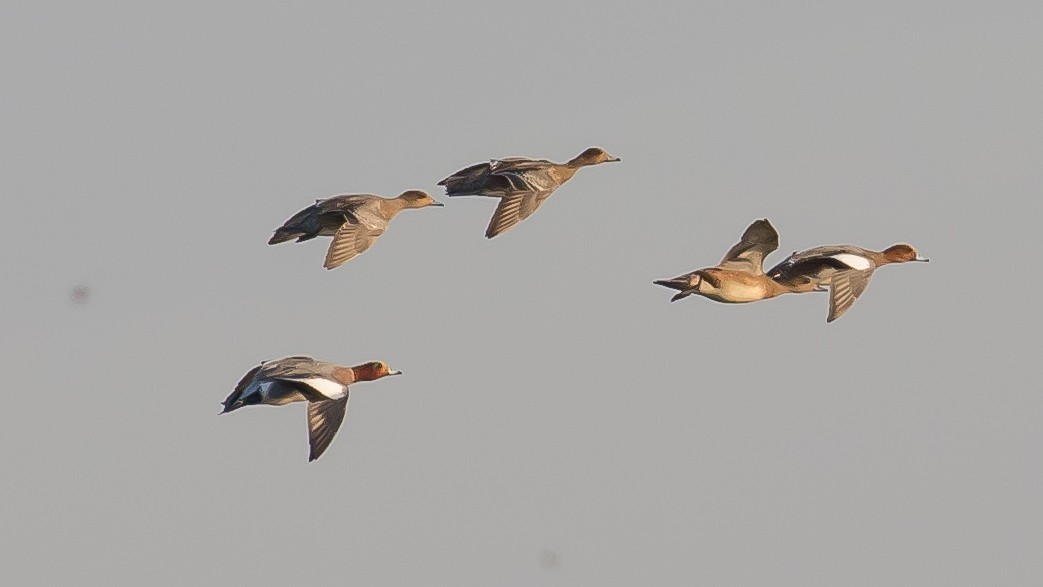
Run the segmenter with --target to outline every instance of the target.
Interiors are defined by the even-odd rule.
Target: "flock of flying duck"
[[[677,290],[672,302],[695,294],[724,303],[746,303],[775,297],[785,293],[829,292],[829,323],[848,311],[865,289],[875,269],[886,264],[926,260],[909,244],[896,244],[880,252],[849,245],[829,245],[796,252],[765,273],[764,258],[779,247],[778,233],[766,218],[754,221],[717,265],[653,283]],[[223,414],[253,404],[279,405],[307,401],[311,460],[317,459],[328,447],[347,412],[350,384],[402,373],[379,361],[351,367],[340,366],[299,355],[261,363],[247,373],[224,402]],[[486,196],[500,200],[484,234],[489,239],[504,233],[533,214],[557,188],[572,178],[580,168],[620,160],[593,146],[564,164],[519,157],[496,159],[466,167],[439,182],[449,196]],[[392,199],[370,194],[340,195],[317,201],[293,216],[275,231],[268,244],[276,244],[296,239],[296,243],[322,236],[332,236],[323,267],[334,269],[369,249],[386,230],[392,218],[404,209],[443,205],[421,190],[409,190]]]

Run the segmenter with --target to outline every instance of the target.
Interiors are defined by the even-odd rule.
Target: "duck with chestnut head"
[[[309,462],[319,458],[331,443],[345,416],[348,405],[348,386],[355,383],[374,380],[401,373],[378,360],[353,367],[342,366],[304,356],[293,356],[265,362],[247,372],[223,403],[222,415],[248,405],[260,404],[277,406],[302,401],[308,402],[308,413],[310,454]]]
[[[332,236],[333,240],[328,249],[324,265],[326,269],[336,268],[367,250],[386,230],[392,218],[404,209],[421,208],[432,206],[444,206],[420,190],[409,190],[392,199],[370,194],[356,194],[340,195],[320,200],[297,213],[276,230],[267,244],[276,244],[295,239],[301,242],[320,236]]]
[[[566,163],[556,163],[548,160],[517,157],[494,159],[467,167],[440,181],[438,185],[445,187],[447,196],[483,196],[499,198],[500,202],[487,228],[485,237],[492,238],[507,231],[536,211],[556,189],[573,177],[578,170],[584,167],[621,160],[598,147],[590,147]]]
[[[830,293],[830,304],[827,322],[832,322],[844,314],[865,290],[875,270],[883,265],[910,262],[926,262],[930,260],[922,257],[913,246],[906,244],[896,244],[882,251],[875,251],[851,245],[836,245],[822,246],[794,253],[769,271],[768,276],[781,284],[790,287],[813,285],[817,291],[826,291],[827,286]]]

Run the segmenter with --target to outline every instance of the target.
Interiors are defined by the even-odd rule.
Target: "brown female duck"
[[[332,269],[341,265],[365,251],[384,233],[393,217],[404,209],[444,205],[432,199],[425,191],[409,190],[394,198],[384,198],[378,195],[364,194],[341,195],[321,200],[297,213],[276,230],[267,244],[276,244],[294,239],[299,243],[320,236],[332,236],[333,240],[328,250],[324,264],[325,269]]]
[[[497,159],[467,167],[440,181],[438,185],[445,187],[447,196],[484,196],[500,198],[500,202],[489,224],[485,236],[491,238],[505,232],[535,212],[556,189],[573,177],[580,168],[607,162],[621,161],[598,147],[590,147],[566,163],[556,163],[546,160],[537,160],[520,157]]]

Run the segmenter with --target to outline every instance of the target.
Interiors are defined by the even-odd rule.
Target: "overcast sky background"
[[[10,584],[617,585],[1028,585],[1043,582],[1043,402],[1037,377],[1040,348],[1039,201],[1043,177],[1043,4],[1027,2],[719,3],[406,3],[357,1],[261,8],[251,3],[4,3],[0,10],[0,180],[4,405],[0,413],[0,569]],[[827,295],[788,296],[750,305],[725,305],[694,297],[675,304],[652,281],[716,263],[752,220],[768,217],[782,236],[771,265],[791,251],[823,244],[914,244],[932,263],[887,266],[843,319],[827,326]],[[219,403],[252,365],[293,353],[348,364],[383,359],[406,375],[352,388],[351,411],[328,453],[309,465],[304,406],[257,407],[218,417]],[[444,197],[434,184],[461,167],[493,157],[524,155],[565,161],[593,144],[624,160],[583,170],[530,219],[492,242],[482,237],[495,201]],[[371,250],[334,272],[321,269],[328,239],[268,247],[270,231],[312,200],[341,193],[395,193],[426,188],[447,207],[403,212]]]

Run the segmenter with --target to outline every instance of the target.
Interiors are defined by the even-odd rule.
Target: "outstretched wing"
[[[328,249],[324,264],[325,268],[329,270],[340,266],[368,249],[384,231],[368,227],[360,223],[345,222],[336,232]]]
[[[753,222],[742,235],[740,242],[733,246],[724,257],[719,265],[723,268],[749,272],[756,274],[763,274],[763,262],[765,257],[779,247],[779,238],[777,232],[767,219],[761,219]]]
[[[343,421],[348,407],[348,394],[343,399],[314,402],[309,402],[308,407],[309,438],[310,446],[309,461],[313,461],[320,457],[330,444]]]
[[[512,228],[535,212],[546,200],[551,195],[552,191],[543,191],[509,195],[502,197],[489,223],[485,236],[490,239]]]
[[[873,273],[871,270],[852,270],[840,271],[831,276],[830,301],[830,308],[827,322],[831,322],[839,318],[851,307],[866,288]]]

